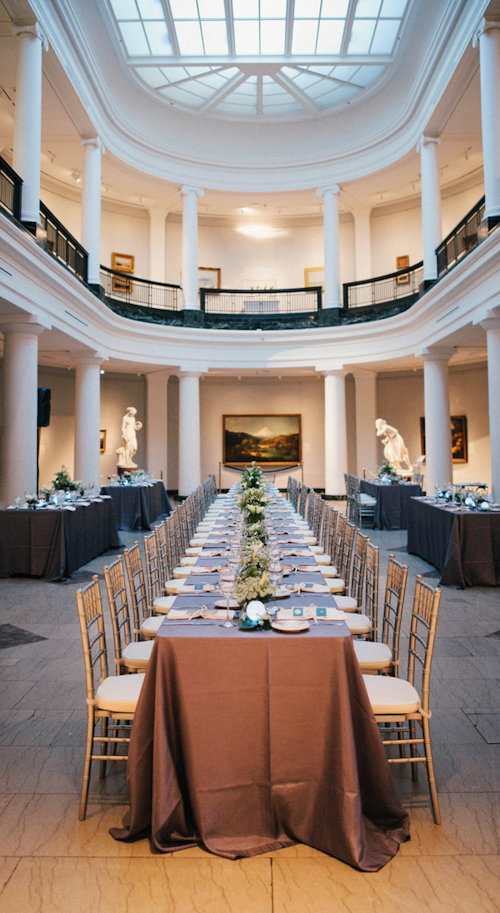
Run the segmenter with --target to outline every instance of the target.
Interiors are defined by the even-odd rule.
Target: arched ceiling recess
[[[226,30],[227,55],[204,54],[208,74],[192,71],[183,82],[182,68],[199,65],[200,56],[181,55],[181,25],[197,28],[204,51],[204,11],[217,9],[216,0],[169,0],[113,0],[113,7],[102,0],[31,0],[31,5],[103,142],[114,154],[133,167],[166,180],[224,190],[258,191],[295,190],[354,179],[392,164],[409,151],[427,125],[470,41],[474,30],[487,6],[486,0],[422,0],[397,4],[401,16],[386,20],[399,23],[390,54],[369,56],[385,11],[396,11],[396,0],[350,0],[321,1],[286,3],[284,55],[238,54],[236,15],[233,19],[234,48],[230,43],[227,19],[212,20]],[[353,76],[337,81],[344,92],[351,78],[352,97],[320,105],[322,86],[336,80],[336,67],[346,67],[357,21],[369,27],[371,38],[365,38],[365,55],[351,53]],[[324,17],[324,23],[337,23],[337,54],[294,54],[294,34],[315,30],[315,51],[320,41],[322,10],[345,13],[344,19]],[[303,104],[303,111],[264,114],[264,86],[272,83]],[[257,89],[254,116],[218,109],[246,86]],[[163,49],[171,48],[173,53],[160,57],[146,24],[158,22],[144,17],[158,15],[161,7],[163,19]],[[190,91],[196,83],[206,95],[201,104],[189,105],[183,95],[172,96],[174,88]],[[263,13],[274,5],[258,0],[259,18],[248,19],[263,48]],[[376,65],[385,69],[366,87],[355,83],[356,73]],[[156,53],[135,54],[128,26],[142,29],[143,40],[134,49]],[[233,0],[224,7],[234,11],[255,7],[256,0]],[[309,9],[317,13],[308,20],[295,17],[294,8],[299,12]],[[175,20],[174,11],[189,10],[192,18]],[[150,72],[148,86],[137,70]],[[157,79],[170,80],[154,86]],[[325,70],[312,75],[321,66]]]

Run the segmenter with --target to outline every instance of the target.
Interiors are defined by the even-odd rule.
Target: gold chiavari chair
[[[364,681],[376,720],[384,725],[383,735],[395,734],[397,739],[383,738],[384,745],[399,748],[400,757],[389,757],[389,763],[411,763],[413,780],[418,778],[418,763],[425,763],[435,824],[441,824],[431,745],[429,723],[431,715],[430,708],[430,680],[435,636],[441,595],[441,591],[423,582],[420,574],[416,580],[410,632],[407,679],[381,675],[363,675]],[[417,737],[416,723],[421,727],[422,737]],[[416,686],[417,671],[420,679],[420,690]],[[406,755],[406,745],[410,747],[410,756]],[[423,754],[419,754],[419,747],[423,746]]]
[[[334,595],[344,593],[346,588],[349,584],[356,529],[355,525],[349,521],[341,523],[341,518],[339,518],[338,528],[342,527],[343,533],[339,543],[338,558],[333,562],[337,568],[339,576],[329,579],[330,589]]]
[[[402,615],[406,590],[408,567],[401,564],[391,555],[389,559],[384,601],[382,631],[381,642],[371,641],[364,642],[360,641],[354,644],[354,649],[363,672],[372,674],[383,673],[398,677],[399,665],[399,645]]]
[[[339,609],[348,612],[356,612],[362,610],[363,600],[363,594],[365,578],[366,557],[367,549],[368,537],[363,535],[358,531],[356,536],[355,545],[352,558],[352,564],[351,575],[348,588],[348,593],[345,595],[336,595],[336,601]]]
[[[111,745],[114,751],[119,744],[129,744],[129,735],[118,734],[130,729],[144,679],[144,673],[109,676],[104,621],[98,578],[94,576],[93,581],[82,590],[76,590],[76,597],[83,649],[85,667],[87,702],[87,732],[79,816],[79,820],[85,820],[86,814],[92,761],[100,760],[100,776],[105,777],[107,760],[127,761],[128,755],[107,755],[107,746]],[[102,735],[96,735],[95,728],[100,719]],[[96,753],[95,743],[101,743],[100,753]]]
[[[124,672],[141,672],[146,670],[150,658],[153,645],[152,641],[138,641],[132,639],[129,609],[125,578],[123,558],[119,556],[112,564],[103,568],[105,582],[112,623],[115,654],[115,663],[117,667],[117,674]]]
[[[379,548],[375,546],[368,540],[366,549],[364,601],[364,611],[371,621],[371,627],[370,640],[377,641],[378,637],[378,612],[379,590]]]

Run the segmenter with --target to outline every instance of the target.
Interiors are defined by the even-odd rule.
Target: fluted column
[[[98,137],[81,138],[81,144],[84,148],[85,155],[82,194],[81,231],[81,242],[88,253],[88,283],[92,285],[100,285],[100,246],[101,224],[101,158],[105,148]]]
[[[482,322],[482,326],[487,332],[488,380],[488,396],[491,466],[491,473],[492,493],[495,501],[500,503],[500,317],[488,319]]]
[[[325,495],[339,496],[345,495],[345,482],[344,475],[347,471],[347,443],[345,389],[345,371],[324,371],[325,463]]]
[[[317,195],[323,197],[324,245],[324,293],[323,308],[341,308],[340,278],[339,229],[338,195],[341,191],[337,184],[329,187],[317,189]]]
[[[479,40],[480,60],[481,109],[483,162],[485,195],[485,218],[492,218],[496,223],[500,217],[500,22],[483,18],[475,37],[475,44]]]
[[[377,416],[376,386],[377,382],[377,372],[357,368],[352,372],[355,380],[356,416],[356,439],[357,461],[357,473],[359,477],[363,477],[363,470],[376,472],[378,460],[377,455],[378,451],[375,424]]]
[[[200,394],[199,385],[201,373],[197,372],[180,372],[179,378],[179,496],[186,497],[201,483],[200,411]]]
[[[371,278],[373,275],[371,257],[371,209],[359,209],[353,210],[355,239],[355,254],[356,280],[358,281]]]
[[[31,223],[40,224],[40,164],[41,142],[42,67],[42,50],[49,47],[39,24],[29,25],[13,25],[13,35],[18,38],[18,48],[19,52],[16,85],[16,98],[14,124],[13,167],[23,180],[21,210],[21,221]]]
[[[149,473],[155,473],[160,472],[166,488],[168,485],[168,383],[170,372],[162,370],[146,374],[147,384],[147,468]]]
[[[75,445],[74,478],[90,485],[100,485],[100,369],[103,359],[99,357],[84,357],[76,361],[75,396]]]
[[[428,494],[434,494],[435,486],[443,486],[453,482],[450,408],[449,395],[448,362],[454,352],[453,348],[452,349],[431,350],[421,355],[424,363],[424,395],[426,462],[426,487]]]
[[[164,283],[165,279],[166,234],[166,220],[168,213],[167,207],[162,205],[149,208],[150,224],[149,265],[149,276],[152,281]]]
[[[1,447],[2,451],[2,480],[1,499],[9,505],[19,496],[23,496],[25,491],[32,492],[37,491],[37,397],[38,375],[38,337],[43,331],[44,327],[38,324],[20,322],[0,325],[0,329],[4,336],[3,375],[3,395]]]
[[[183,309],[199,309],[198,288],[198,216],[197,199],[205,194],[202,188],[195,188],[184,185],[179,194],[183,196],[182,247],[182,276],[183,298]]]
[[[440,143],[440,137],[422,135],[416,151],[420,153],[421,173],[421,198],[422,220],[423,255],[424,268],[423,275],[423,282],[437,280],[437,260],[435,252],[442,240],[442,230],[441,201],[437,152],[437,147]]]

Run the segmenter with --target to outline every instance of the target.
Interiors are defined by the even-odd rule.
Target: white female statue
[[[402,437],[395,428],[387,424],[385,420],[380,418],[375,421],[376,433],[378,437],[382,437],[382,442],[384,446],[384,458],[392,464],[398,472],[406,472],[412,469],[407,448]],[[406,467],[401,466],[402,462],[406,464]]]
[[[127,412],[123,417],[121,430],[123,442],[123,446],[117,449],[118,459],[118,466],[122,468],[133,469],[137,469],[137,466],[132,459],[136,452],[138,447],[136,432],[142,428],[142,423],[136,420],[137,409],[134,407],[127,407]]]

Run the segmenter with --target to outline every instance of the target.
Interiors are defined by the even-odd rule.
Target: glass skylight
[[[381,76],[395,52],[409,0],[296,0],[291,4],[285,0],[106,0],[125,56],[139,79],[152,90],[188,110],[199,109],[223,114],[254,115],[294,114],[307,111],[320,112],[357,94]]]

